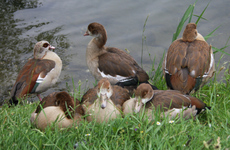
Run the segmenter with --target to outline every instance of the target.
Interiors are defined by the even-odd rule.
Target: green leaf
[[[210,1],[202,12],[200,16],[198,18],[196,22],[197,25],[199,21],[203,15],[209,5]]]
[[[176,31],[173,35],[173,37],[172,42],[176,40],[180,33],[182,29],[184,24],[191,14],[193,12],[194,8],[194,4],[189,6],[181,19],[181,20],[178,26]]]
[[[218,26],[218,27],[214,29],[214,30],[204,37],[205,39],[206,40],[211,37],[215,36],[216,35],[212,35],[221,25]]]
[[[194,15],[193,13],[193,16],[197,17],[201,17],[198,15]],[[200,18],[207,21],[207,19],[203,17]]]
[[[219,49],[215,47],[212,46],[212,49],[216,50],[213,52],[214,54],[218,52],[224,53],[225,54],[230,55],[230,54],[224,51],[224,49],[230,46],[230,45],[227,45],[223,47],[224,48]]]

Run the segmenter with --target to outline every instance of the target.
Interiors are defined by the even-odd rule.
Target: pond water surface
[[[42,40],[46,40],[56,47],[55,51],[61,58],[63,62],[63,69],[59,80],[56,86],[43,93],[43,97],[54,91],[66,90],[73,91],[73,80],[77,89],[79,79],[82,83],[82,89],[89,87],[93,87],[94,78],[88,71],[85,59],[85,55],[86,47],[91,38],[83,36],[89,23],[94,22],[98,22],[105,26],[108,36],[107,46],[117,47],[121,49],[128,49],[130,53],[140,65],[141,61],[142,38],[143,26],[148,15],[149,15],[144,34],[146,37],[146,41],[144,45],[143,62],[143,67],[146,71],[150,71],[155,56],[155,66],[157,66],[163,54],[164,50],[167,50],[171,43],[173,34],[176,30],[178,24],[185,11],[189,5],[196,1],[172,0],[158,0],[160,1],[143,0],[139,1],[135,0],[118,0],[114,1],[102,0],[87,1],[73,0],[2,0],[0,6],[0,28],[1,32],[0,37],[0,102],[9,98],[9,93],[16,79],[18,73],[28,59],[33,56],[33,47],[36,42]],[[208,34],[217,27],[221,25],[219,29],[215,32],[216,36],[210,38],[206,41],[217,48],[224,47],[230,35],[229,29],[230,19],[230,4],[228,0],[221,0],[219,1],[211,1],[203,16],[206,20],[201,20],[198,25],[198,31],[204,36]],[[199,0],[195,6],[194,14],[200,15],[210,0]],[[227,55],[221,59],[220,65],[229,60]],[[219,60],[220,52],[215,55],[216,63]],[[39,100],[32,95],[31,100]],[[197,18],[193,17],[193,23]],[[230,52],[229,48],[224,51]]]

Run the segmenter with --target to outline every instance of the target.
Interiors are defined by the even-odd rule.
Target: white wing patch
[[[154,94],[149,98],[144,98],[141,100],[143,104],[145,104],[153,98]]]
[[[36,83],[40,83],[39,84],[43,82],[44,81],[44,77],[43,79],[39,74],[39,76],[36,81]]]
[[[164,67],[165,73],[169,74],[167,67],[166,69],[167,59],[167,52],[165,55],[165,65],[164,63],[165,66]]]
[[[51,71],[43,78],[42,79],[41,74],[39,74],[38,79],[37,77],[36,83],[40,83],[39,84],[43,82],[46,78],[50,72],[52,72],[54,69],[54,68],[50,70]]]
[[[168,114],[168,112],[170,116],[174,118],[176,116],[180,114],[183,110],[187,108],[188,107],[185,107],[181,108],[174,108],[164,113]]]
[[[194,77],[195,75],[195,70],[193,70],[190,72],[190,76]]]
[[[204,72],[206,73],[201,77],[205,77],[203,78],[207,77],[210,72],[210,71],[212,68],[214,64],[214,57],[212,53],[211,55],[211,59],[210,66],[208,72]],[[164,67],[165,73],[169,74],[167,67],[166,69],[167,59],[167,54],[166,52],[165,61],[165,66]],[[195,74],[195,70],[192,70],[190,73],[191,76],[194,76]],[[200,77],[199,75],[198,78]]]
[[[183,94],[182,96],[189,100],[191,102],[190,98]],[[190,105],[191,105],[191,104],[190,103]]]
[[[121,75],[112,76],[108,74],[109,75],[105,75],[104,72],[101,72],[98,67],[98,72],[100,73],[103,78],[107,78],[116,80],[120,82],[125,82],[133,79],[129,77],[119,76]],[[134,69],[133,72],[135,72]]]
[[[144,98],[141,100],[143,104],[145,104],[151,99],[145,98]]]
[[[211,55],[211,59],[210,66],[208,72],[206,72],[203,76],[204,78],[207,77],[210,72],[210,71],[214,64],[214,57],[212,53]]]

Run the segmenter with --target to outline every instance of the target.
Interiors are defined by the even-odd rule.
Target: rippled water
[[[190,4],[192,4],[196,1],[170,0],[153,1],[147,0],[138,1],[130,0],[119,0],[115,1],[99,0],[90,1],[70,0],[2,0],[0,7],[0,28],[1,32],[0,37],[0,83],[0,102],[9,98],[9,93],[15,81],[17,74],[26,62],[33,54],[33,47],[36,42],[42,40],[46,40],[56,47],[56,53],[60,56],[63,61],[63,68],[60,79],[55,87],[42,94],[44,96],[53,91],[64,90],[73,91],[72,80],[77,88],[79,79],[82,81],[82,88],[93,86],[94,79],[87,69],[85,58],[85,54],[86,46],[92,37],[84,37],[83,35],[89,23],[94,22],[98,22],[104,25],[108,34],[107,46],[117,47],[121,49],[128,49],[130,53],[137,61],[140,65],[141,60],[142,38],[143,25],[147,16],[149,15],[145,31],[146,41],[144,46],[143,65],[144,69],[148,71],[152,65],[152,61],[156,56],[156,66],[165,51],[171,43],[173,34],[183,14]],[[221,27],[215,32],[217,36],[209,38],[207,42],[220,49],[224,46],[229,36],[230,12],[230,4],[228,0],[211,1],[211,2],[203,16],[208,20],[201,20],[198,25],[198,31],[205,36],[221,24]],[[193,13],[199,15],[208,4],[209,0],[199,0]],[[229,60],[227,55],[221,60],[221,64]],[[216,58],[217,62],[221,53],[217,53]],[[35,96],[30,100],[38,100]],[[192,22],[197,21],[194,16]],[[229,49],[225,49],[229,53]]]

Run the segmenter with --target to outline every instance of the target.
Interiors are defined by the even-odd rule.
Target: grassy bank
[[[203,113],[193,120],[188,120],[186,121],[182,119],[170,121],[166,118],[160,118],[156,113],[156,119],[150,122],[144,118],[144,114],[128,116],[114,120],[108,123],[100,124],[93,122],[81,122],[81,124],[69,129],[58,130],[56,127],[53,131],[48,127],[44,133],[34,127],[30,122],[30,114],[34,111],[38,104],[38,103],[19,105],[15,107],[8,108],[6,105],[0,108],[0,149],[74,149],[74,145],[78,144],[78,149],[229,149],[230,147],[230,93],[229,95],[230,87],[230,76],[226,69],[224,77],[221,81],[217,82],[216,78],[218,76],[221,64],[217,63],[217,71],[213,79],[199,91],[193,95],[205,102],[207,105],[213,108]],[[154,63],[149,73],[152,83],[161,89],[166,89],[165,81],[162,75],[161,62],[159,66],[154,66]],[[173,40],[177,38],[184,24],[191,21],[192,16],[195,5],[190,5],[184,15],[173,37]],[[220,49],[214,48],[215,52],[223,52],[222,55],[228,55],[223,51],[227,46],[228,40],[225,45]],[[77,86],[75,95],[79,95],[81,88]],[[202,18],[203,12],[198,17],[198,22]],[[213,32],[211,32],[206,38],[210,37]]]
[[[157,118],[153,122],[143,119],[143,115],[137,116],[127,116],[124,118],[117,119],[108,123],[100,124],[93,122],[89,123],[83,122],[79,125],[67,130],[67,129],[59,131],[56,127],[53,132],[49,127],[44,133],[34,127],[30,122],[30,115],[37,106],[37,103],[21,105],[11,108],[3,107],[0,111],[0,119],[1,125],[0,130],[0,145],[1,149],[64,149],[72,149],[77,142],[80,149],[131,149],[188,149],[186,148],[195,149],[209,148],[211,149],[221,147],[221,149],[230,148],[230,104],[230,96],[228,93],[230,89],[229,81],[224,80],[218,84],[215,80],[203,88],[195,96],[205,101],[208,105],[212,106],[212,109],[202,114],[194,120],[180,120],[171,123],[165,118],[161,119]],[[226,74],[226,80],[230,78],[229,74]]]

